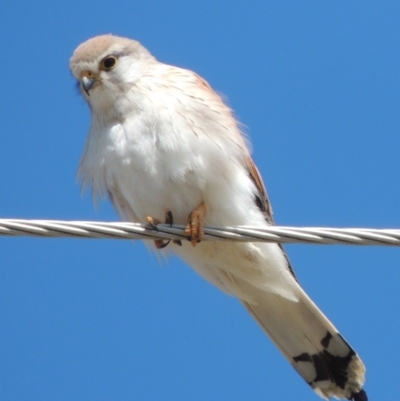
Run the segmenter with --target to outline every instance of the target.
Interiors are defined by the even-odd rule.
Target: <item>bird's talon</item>
[[[169,224],[171,227],[173,224],[173,215],[172,213],[168,208],[165,213],[165,224]]]
[[[188,222],[185,228],[185,233],[186,237],[191,243],[194,248],[204,237],[204,222],[206,211],[205,207],[204,202],[191,212],[188,219]]]
[[[154,240],[154,243],[157,250],[162,249],[169,245],[169,244],[171,240]]]
[[[147,224],[149,224],[152,228],[157,230],[157,224],[160,224],[160,221],[159,220],[154,218],[150,216],[147,216],[146,219]]]
[[[154,242],[156,249],[162,249],[168,246],[171,241],[172,240],[166,240],[156,239],[158,240],[154,240]],[[150,216],[147,216],[146,219],[147,223],[154,229],[158,232],[157,225],[161,223],[160,222],[159,220]],[[173,216],[172,212],[168,209],[166,209],[165,214],[165,224],[169,224],[171,227],[173,224]],[[181,246],[182,244],[180,240],[173,240],[173,243],[177,244],[177,245]]]

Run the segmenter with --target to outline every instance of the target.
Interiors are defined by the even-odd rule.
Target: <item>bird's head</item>
[[[121,97],[125,96],[135,83],[145,74],[149,67],[156,62],[155,58],[138,42],[133,40],[112,35],[102,35],[90,39],[78,46],[70,60],[70,69],[73,75],[77,80],[79,88],[92,110],[97,113],[106,112],[115,105],[116,101]]]

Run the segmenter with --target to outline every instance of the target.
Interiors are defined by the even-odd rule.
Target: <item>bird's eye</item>
[[[106,56],[100,63],[100,69],[107,71],[109,71],[114,68],[117,63],[117,58],[114,56]]]

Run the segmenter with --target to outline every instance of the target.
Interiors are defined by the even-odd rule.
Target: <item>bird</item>
[[[366,368],[359,356],[301,287],[282,245],[275,243],[216,241],[204,241],[204,226],[247,226],[267,227],[275,224],[269,198],[260,173],[251,156],[248,139],[241,130],[241,126],[221,96],[212,89],[208,82],[193,71],[160,62],[137,40],[106,34],[88,39],[76,48],[70,60],[70,70],[91,112],[91,124],[78,170],[83,187],[91,187],[94,194],[108,197],[123,221],[155,225],[161,222],[185,225],[186,240],[169,242],[162,240],[149,241],[158,252],[173,252],[190,265],[198,274],[223,291],[237,298],[243,305],[299,374],[320,397],[367,401],[367,394],[363,388]]]

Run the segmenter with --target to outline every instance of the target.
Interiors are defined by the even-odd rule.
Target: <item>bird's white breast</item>
[[[254,187],[242,163],[242,151],[227,135],[224,128],[210,124],[199,116],[196,121],[186,119],[184,112],[180,114],[170,110],[174,105],[165,101],[161,107],[153,101],[145,111],[130,114],[125,120],[103,126],[94,120],[80,168],[80,172],[85,182],[92,183],[95,192],[108,193],[116,184],[142,223],[148,215],[163,221],[166,208],[171,210],[177,223],[184,224],[190,212],[203,201],[209,204],[207,216],[208,224],[246,224],[241,215],[250,213],[253,208],[257,220],[262,221],[262,216],[254,205]]]
[[[205,224],[220,226],[249,225],[265,225],[264,216],[255,204],[255,186],[243,161],[248,154],[236,125],[227,108],[220,101],[214,108],[200,96],[196,101],[185,98],[186,94],[178,90],[173,96],[147,88],[146,96],[140,97],[140,107],[132,107],[132,112],[121,119],[115,119],[106,125],[103,118],[94,119],[80,168],[84,183],[92,184],[94,192],[111,193],[117,189],[124,205],[116,205],[123,218],[144,223],[148,215],[163,222],[166,209],[171,210],[175,224],[186,224],[188,215],[204,201],[206,208]],[[277,244],[237,244],[225,242],[203,242],[194,248],[188,243],[173,249],[201,274],[224,290],[235,293],[239,298],[251,301],[251,296],[244,294],[236,287],[229,274],[242,277],[257,286],[293,298],[293,293],[287,287],[287,280],[294,281],[287,269],[287,263]],[[228,125],[221,124],[219,119],[224,112]],[[121,209],[132,211],[124,216]]]

